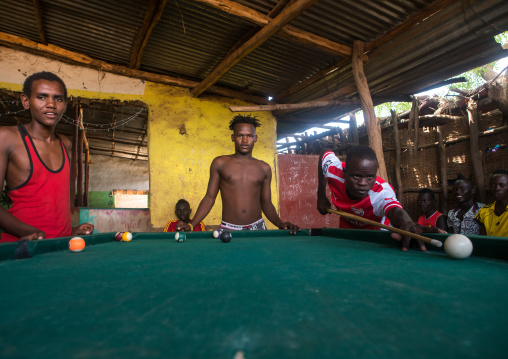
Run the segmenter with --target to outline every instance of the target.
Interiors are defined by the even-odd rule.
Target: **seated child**
[[[419,191],[419,193],[417,201],[421,211],[424,214],[418,219],[417,223],[424,226],[431,227],[436,227],[445,231],[447,231],[446,216],[442,213],[436,210],[435,197],[434,192],[428,188],[424,188]]]
[[[478,222],[474,219],[476,215],[485,204],[476,202],[475,202],[473,198],[476,192],[476,188],[473,184],[471,179],[463,176],[460,173],[457,180],[453,186],[453,193],[458,204],[456,208],[448,212],[448,217],[447,224],[449,233],[457,233],[465,235],[476,235],[480,234],[480,227]]]
[[[178,219],[179,220],[170,220],[166,225],[163,232],[177,232],[177,226],[183,226],[188,224],[191,222],[190,215],[191,211],[190,204],[184,199],[180,199],[176,204],[175,209],[175,213]],[[197,226],[190,230],[194,231],[206,231],[205,226],[201,221]]]
[[[490,179],[490,191],[495,198],[495,202],[485,206],[478,212],[475,218],[480,224],[480,234],[484,235],[508,237],[508,170],[495,170]]]

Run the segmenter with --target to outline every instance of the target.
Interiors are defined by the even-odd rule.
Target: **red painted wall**
[[[283,221],[288,221],[298,225],[302,228],[339,227],[340,217],[334,214],[322,215],[317,211],[317,190],[318,180],[317,176],[318,156],[314,155],[282,154],[278,156],[279,198],[280,216]],[[329,189],[327,188],[328,197],[331,198]]]

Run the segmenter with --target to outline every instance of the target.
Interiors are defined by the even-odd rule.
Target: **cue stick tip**
[[[443,245],[441,241],[433,239],[429,242],[433,245],[437,247],[442,247],[442,245]]]

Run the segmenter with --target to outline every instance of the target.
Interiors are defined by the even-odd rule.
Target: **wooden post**
[[[446,215],[448,211],[448,190],[447,173],[447,169],[446,148],[444,143],[440,126],[437,127],[438,148],[439,156],[440,172],[441,182],[440,205],[439,207],[441,212]]]
[[[352,142],[353,145],[359,145],[359,139],[358,128],[356,118],[356,116],[354,112],[350,112],[352,113],[349,113],[350,124],[349,125]]]
[[[397,197],[400,203],[402,201],[403,189],[401,175],[401,150],[399,133],[398,126],[398,117],[395,111],[391,108],[391,115],[392,121],[393,131],[395,142],[395,154],[396,158],[395,165],[395,178],[397,190]]]
[[[89,205],[89,164],[90,160],[89,155],[89,150],[87,147],[85,150],[85,168],[84,189],[84,201],[83,205],[86,207],[90,206]]]
[[[75,200],[76,196],[76,178],[77,174],[76,170],[77,156],[77,152],[79,132],[79,121],[80,105],[78,102],[75,106],[74,130],[73,135],[72,142],[71,175],[70,191],[71,209],[74,209],[76,202]]]
[[[485,181],[480,153],[479,145],[478,122],[478,118],[477,103],[471,98],[468,103],[467,108],[469,122],[470,134],[470,146],[472,165],[473,165],[474,181],[477,188],[477,200],[482,203],[485,203],[486,198],[486,194]]]
[[[412,123],[414,128],[414,148],[412,151],[412,157],[416,157],[418,151],[419,141],[419,118],[418,101],[414,96],[413,98],[412,105],[410,115],[410,123]]]
[[[355,40],[353,44],[352,69],[360,97],[362,110],[363,110],[369,141],[369,146],[373,149],[377,156],[379,165],[378,171],[378,175],[384,179],[388,180],[387,172],[384,158],[380,124],[374,113],[374,108],[367,81],[363,71],[363,57],[365,44],[361,41]]]
[[[80,128],[78,128],[78,135],[77,158],[77,206],[82,208],[83,204],[83,139],[84,131]],[[82,125],[82,110],[80,107],[78,126],[81,127]]]

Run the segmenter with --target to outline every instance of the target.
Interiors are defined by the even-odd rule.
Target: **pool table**
[[[401,251],[385,231],[322,229],[302,230],[296,235],[289,235],[288,231],[252,231],[234,232],[231,243],[222,243],[209,232],[188,233],[185,243],[175,242],[173,233],[134,233],[132,242],[115,242],[113,232],[86,236],[86,249],[76,254],[67,249],[68,237],[28,242],[32,258],[13,260],[17,243],[0,244],[0,286],[1,290],[0,337],[0,358],[236,358],[504,358],[508,357],[508,238],[471,237],[475,248],[472,257],[464,260],[450,259],[441,249]],[[446,235],[434,234],[433,238],[445,240]]]

